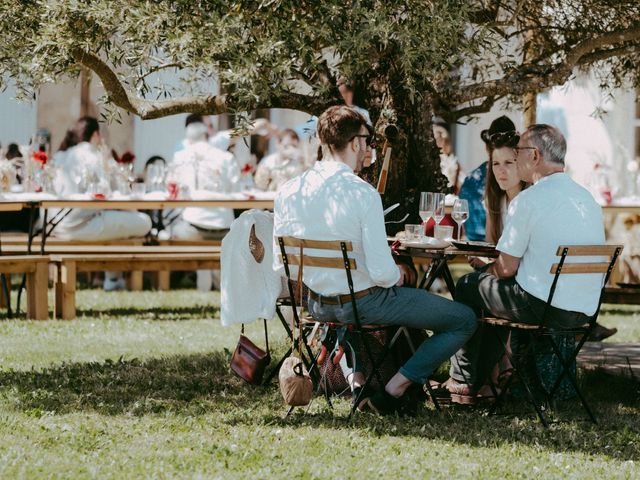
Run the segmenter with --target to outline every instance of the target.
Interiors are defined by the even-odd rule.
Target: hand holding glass
[[[468,201],[464,199],[457,199],[454,204],[452,213],[452,217],[454,221],[458,224],[458,241],[460,241],[460,238],[462,226],[467,220],[469,217],[469,210]]]

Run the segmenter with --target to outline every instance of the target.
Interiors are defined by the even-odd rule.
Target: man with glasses
[[[317,130],[323,154],[322,159],[308,171],[283,185],[276,196],[274,208],[274,235],[316,240],[345,240],[353,242],[353,253],[358,268],[351,273],[361,324],[394,324],[433,331],[434,335],[422,343],[411,358],[387,384],[384,390],[360,401],[360,409],[370,408],[381,415],[413,409],[414,404],[407,391],[412,384],[422,386],[432,372],[470,338],[477,326],[473,310],[463,305],[418,289],[400,287],[411,274],[407,266],[395,264],[387,242],[381,197],[374,188],[356,175],[362,167],[372,140],[365,119],[353,109],[346,106],[336,106],[328,109],[319,117]],[[349,290],[344,270],[304,269],[304,282],[310,289],[309,310],[315,319],[325,322],[338,321],[346,323],[355,323],[348,295]],[[354,374],[348,380],[356,393],[365,380],[356,364]],[[279,247],[274,245],[276,268],[280,268]]]
[[[601,244],[605,242],[602,211],[589,192],[571,179],[564,171],[565,139],[557,128],[543,124],[531,125],[522,135],[515,149],[518,173],[521,180],[533,185],[520,193],[510,204],[505,227],[496,247],[500,254],[497,260],[485,271],[471,273],[461,278],[457,284],[455,299],[473,308],[478,315],[487,314],[523,323],[540,324],[553,278],[549,273],[550,265],[557,261],[556,250],[561,244]],[[475,404],[477,391],[488,378],[492,369],[505,352],[498,337],[487,327],[478,330],[467,344],[452,358],[451,379],[446,383],[453,402],[463,404]],[[601,278],[596,275],[572,275],[560,279],[554,296],[550,318],[557,326],[572,327],[586,323],[597,307]],[[512,333],[512,350],[516,352],[518,340]]]

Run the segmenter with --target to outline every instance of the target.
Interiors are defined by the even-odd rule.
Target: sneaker
[[[106,291],[124,290],[126,286],[125,280],[123,277],[115,278],[111,278],[105,277],[103,284],[103,289]]]

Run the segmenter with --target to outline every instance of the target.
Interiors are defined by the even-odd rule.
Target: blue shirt
[[[469,218],[464,226],[467,238],[473,241],[484,241],[486,233],[486,212],[483,199],[484,199],[487,170],[488,162],[484,162],[467,176],[462,185],[459,193],[459,197],[468,201],[469,207]]]

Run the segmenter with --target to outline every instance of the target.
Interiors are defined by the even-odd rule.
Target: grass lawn
[[[285,407],[275,384],[268,388],[250,388],[228,372],[228,362],[240,329],[222,327],[218,320],[219,295],[183,290],[168,292],[105,293],[96,289],[78,291],[78,320],[70,322],[0,321],[0,478],[356,478],[495,478],[640,478],[640,386],[637,379],[611,376],[599,371],[586,373],[581,377],[600,423],[596,426],[584,421],[577,402],[562,403],[559,416],[564,419],[545,431],[527,405],[509,404],[509,414],[489,417],[481,409],[448,409],[441,413],[426,405],[416,418],[381,418],[361,413],[347,424],[348,400],[337,401],[332,414],[321,399],[315,399],[307,415],[302,410],[284,420]],[[602,322],[621,331],[610,340],[640,342],[640,308],[610,306],[603,311]],[[277,351],[284,351],[282,328],[272,322]],[[252,324],[248,335],[261,343],[261,324]]]

